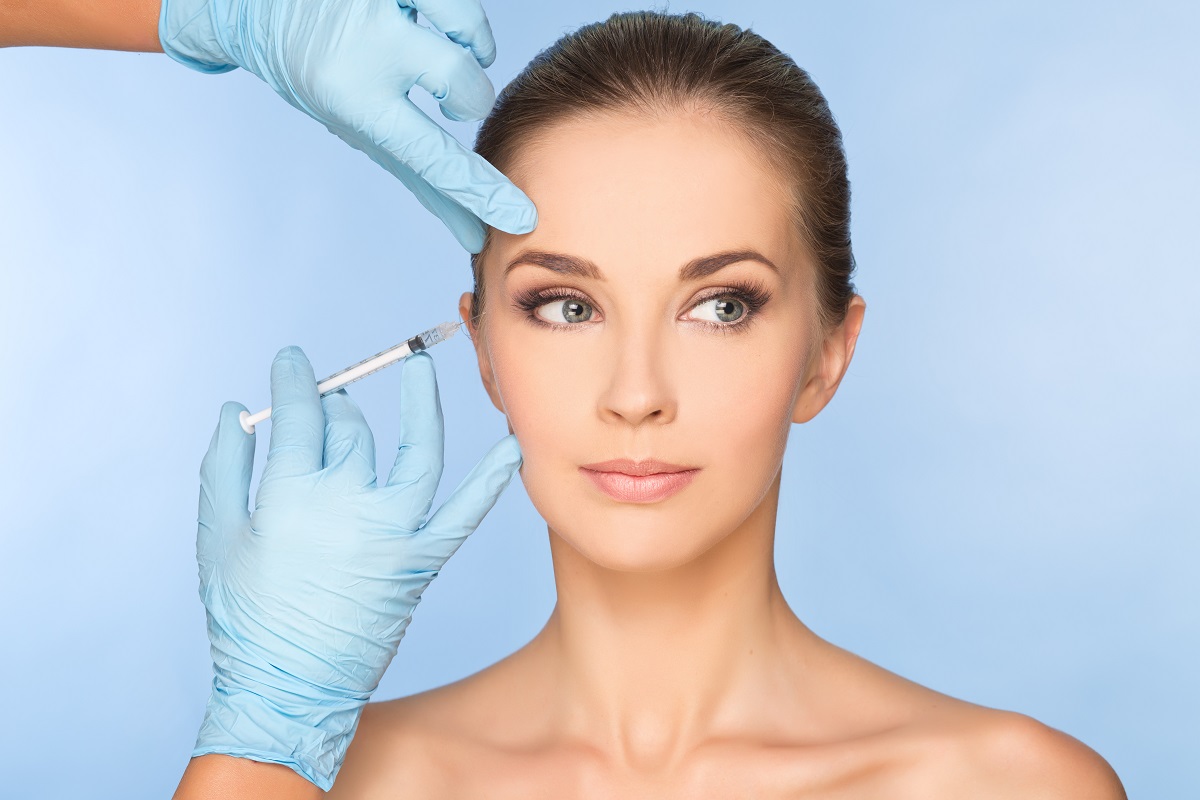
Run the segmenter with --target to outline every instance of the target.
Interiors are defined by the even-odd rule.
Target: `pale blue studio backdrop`
[[[1021,711],[1080,738],[1112,762],[1134,798],[1198,798],[1200,603],[1197,257],[1200,109],[1196,3],[812,3],[716,0],[670,6],[753,27],[797,59],[823,88],[844,131],[853,181],[857,284],[869,307],[855,360],[833,404],[809,425],[795,427],[786,459],[776,548],[780,582],[795,611],[819,634],[910,679],[976,703]],[[0,724],[0,797],[167,797],[185,767],[208,693],[210,661],[193,555],[199,466],[224,401],[236,398],[254,410],[269,404],[269,363],[283,345],[301,345],[321,377],[455,315],[458,294],[471,286],[466,253],[396,180],[282,101],[248,72],[205,77],[158,55],[19,48],[0,52],[0,409],[5,426],[0,492],[3,720]],[[488,666],[538,632],[555,602],[546,531],[518,480],[430,587],[376,697],[383,700],[447,683]],[[483,392],[468,342],[464,336],[434,350],[448,432],[441,501],[506,428]],[[489,73],[499,89],[540,49],[576,26],[634,6],[619,2],[505,2],[488,4],[500,54]],[[381,473],[390,469],[398,436],[400,367],[350,387],[375,431]],[[445,123],[469,144],[475,123]],[[430,97],[412,93],[440,121]]]

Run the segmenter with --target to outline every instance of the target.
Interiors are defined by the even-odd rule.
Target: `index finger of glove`
[[[485,233],[482,224],[476,216],[444,195],[400,161],[390,152],[372,142],[355,138],[352,134],[331,128],[345,141],[364,152],[376,163],[392,174],[411,190],[421,204],[439,218],[451,232],[462,247],[470,253],[479,253],[483,248]]]
[[[395,175],[403,174],[406,169],[430,185],[446,198],[464,208],[486,224],[512,234],[523,234],[532,231],[537,223],[537,211],[531,199],[507,177],[482,157],[466,148],[411,102],[402,102],[374,117],[364,134],[380,149],[368,154]],[[398,164],[388,164],[393,158]]]
[[[360,408],[349,396],[344,387],[321,398],[325,419],[324,468],[342,470],[361,488],[374,486],[376,479],[375,467],[376,457],[373,435]]]
[[[281,349],[274,359],[271,369],[271,429],[270,444],[262,481],[314,473],[322,468],[324,433],[324,416],[312,367],[304,353],[299,347],[290,346]]]
[[[425,16],[427,20],[453,42],[470,49],[475,58],[482,67],[489,67],[494,61],[496,54],[496,43],[488,20],[479,0],[399,0],[400,6],[414,8]]]

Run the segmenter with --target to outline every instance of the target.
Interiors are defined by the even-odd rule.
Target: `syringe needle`
[[[318,396],[324,396],[406,358],[410,355],[433,346],[452,337],[462,323],[446,322],[413,337],[401,343],[342,370],[318,382]],[[239,418],[242,426],[246,433],[251,434],[255,432],[255,425],[270,416],[272,409],[269,407],[253,415],[246,411],[242,412]]]

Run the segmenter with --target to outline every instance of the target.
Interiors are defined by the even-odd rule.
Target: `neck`
[[[741,526],[700,557],[676,568],[652,573],[619,572],[592,563],[551,530],[551,548],[559,600],[547,624],[532,644],[547,661],[548,691],[564,729],[626,765],[640,767],[672,765],[708,738],[745,731],[752,722],[747,715],[762,716],[795,680],[795,645],[809,633],[789,609],[779,588],[774,568],[774,530],[780,482],[778,474],[772,488]]]

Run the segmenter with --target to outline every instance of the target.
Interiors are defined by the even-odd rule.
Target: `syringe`
[[[317,386],[318,396],[323,396],[336,391],[342,387],[376,372],[411,355],[452,337],[462,323],[446,322],[413,337],[401,343],[342,370],[320,381]],[[254,433],[255,425],[270,416],[272,409],[269,407],[253,415],[244,410],[239,417],[243,429],[249,434]]]

